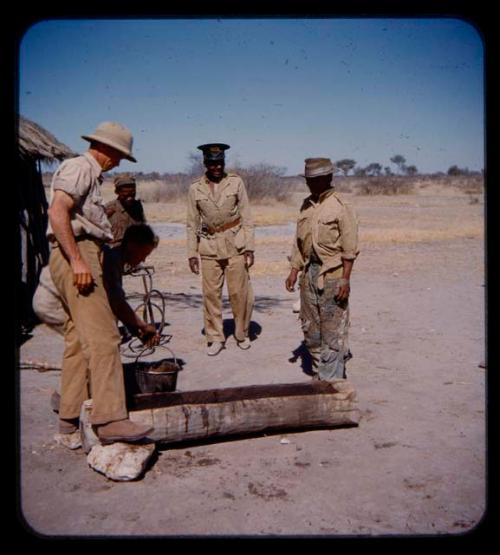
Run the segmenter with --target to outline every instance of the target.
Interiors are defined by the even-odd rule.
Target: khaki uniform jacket
[[[226,259],[247,251],[254,251],[254,228],[246,189],[242,178],[234,173],[228,173],[215,187],[215,193],[211,191],[207,177],[204,175],[190,185],[188,194],[187,209],[187,250],[188,258],[199,256],[203,258]],[[210,234],[203,230],[202,223],[212,228],[216,228],[234,221],[241,217],[240,224],[226,230]]]
[[[316,202],[309,196],[304,201],[299,215],[291,257],[291,267],[301,271],[309,261],[313,254],[320,260],[321,264],[317,285],[321,290],[323,287],[325,274],[341,266],[343,259],[354,260],[359,253],[358,244],[358,224],[357,217],[352,207],[339,197],[333,190],[329,189],[322,194]]]

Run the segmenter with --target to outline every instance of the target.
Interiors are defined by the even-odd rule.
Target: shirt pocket
[[[238,203],[238,186],[235,184],[229,184],[222,192],[221,199],[225,209],[230,211],[234,210]]]
[[[340,235],[339,226],[339,222],[337,217],[327,216],[318,221],[318,243],[327,246],[332,247],[338,240]]]
[[[195,192],[195,201],[197,210],[203,221],[208,217],[210,219],[210,215],[214,212],[214,206],[213,201],[209,198],[207,194],[202,192]]]

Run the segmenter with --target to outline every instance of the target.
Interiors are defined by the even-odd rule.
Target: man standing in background
[[[286,289],[292,293],[300,271],[302,273],[300,284],[300,315],[305,344],[310,354],[319,380],[346,379],[345,363],[352,357],[348,344],[350,277],[354,261],[358,254],[358,227],[357,218],[352,208],[336,194],[332,185],[334,166],[329,158],[307,158],[305,162],[305,178],[311,194],[304,200],[300,212],[290,261],[291,269],[285,283]]]
[[[234,335],[238,346],[242,349],[250,349],[249,328],[254,298],[248,270],[254,263],[254,230],[246,188],[241,177],[234,173],[225,173],[225,152],[230,146],[222,143],[213,143],[197,146],[203,153],[206,173],[189,187],[187,206],[187,246],[189,267],[193,273],[199,274],[201,265],[205,334],[207,342],[207,355],[216,356],[225,346],[222,313],[222,289],[226,278],[235,325]]]
[[[111,224],[114,240],[110,243],[113,247],[120,244],[126,229],[130,226],[135,224],[146,223],[144,211],[141,201],[136,199],[136,181],[134,177],[128,174],[116,176],[114,180],[116,199],[109,202],[105,205],[106,214]]]

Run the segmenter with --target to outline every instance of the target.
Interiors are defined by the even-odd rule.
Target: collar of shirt
[[[316,207],[320,205],[323,201],[334,193],[334,189],[330,188],[325,191],[317,198],[315,198],[311,195],[305,199],[303,206],[301,210],[308,209],[306,208],[312,207]]]
[[[102,168],[95,158],[88,152],[85,152],[83,155],[89,162],[92,168],[93,173],[96,179],[97,179],[102,183],[103,179],[102,172]]]
[[[315,204],[320,204],[327,198],[332,194],[334,193],[334,189],[332,188],[330,188],[322,192],[317,199],[315,201],[311,199]]]
[[[207,193],[215,198],[218,197],[219,194],[228,183],[227,175],[226,173],[219,183],[211,182],[205,173],[200,180],[201,188]]]

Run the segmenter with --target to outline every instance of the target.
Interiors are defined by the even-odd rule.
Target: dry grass
[[[411,243],[441,241],[452,240],[464,238],[482,238],[484,234],[483,226],[477,225],[470,225],[468,226],[453,227],[441,229],[412,229],[392,228],[386,229],[374,228],[360,231],[360,242],[364,244],[377,243]]]
[[[285,224],[296,219],[298,212],[298,207],[285,204],[281,204],[275,201],[264,205],[260,204],[252,204],[252,214],[256,226]],[[185,223],[186,219],[186,204],[182,202],[177,202],[173,203],[144,203],[144,208],[147,220],[152,223],[156,222]]]
[[[372,244],[375,249],[385,245],[401,246],[422,243],[430,243],[484,238],[484,211],[483,196],[479,193],[477,203],[472,204],[466,186],[462,188],[432,185],[426,186],[416,186],[413,194],[390,196],[361,196],[354,193],[343,193],[343,198],[349,201],[358,214],[360,247],[363,252],[367,252]],[[283,235],[256,238],[256,261],[252,271],[253,276],[268,276],[284,279],[290,269],[287,257],[290,253],[293,237],[291,233],[283,231]],[[192,277],[187,266],[185,237],[175,239],[164,239],[150,258],[156,269],[157,278],[168,284],[170,277],[177,276]],[[252,202],[252,210],[256,226],[285,224],[295,222],[304,193],[295,193],[291,204],[285,204],[275,201],[264,204]],[[145,203],[146,218],[152,223],[159,222],[185,223],[185,202],[168,203]]]

